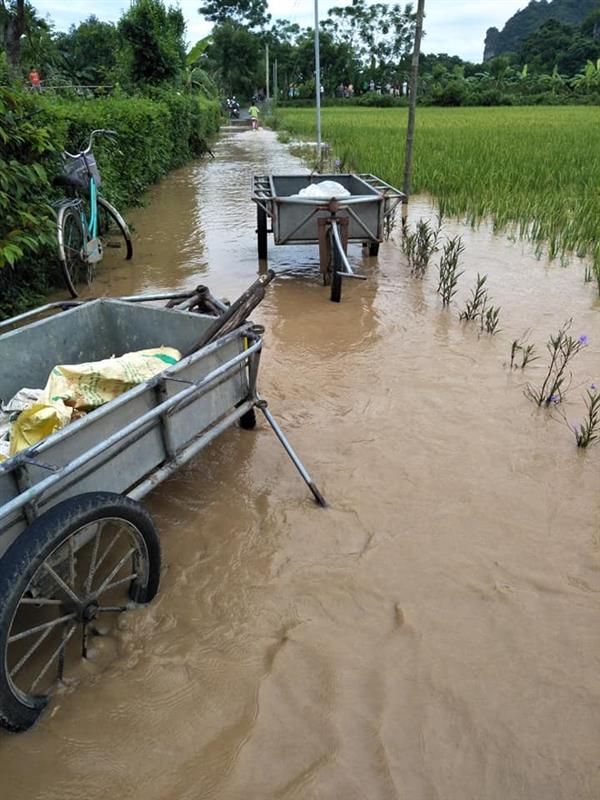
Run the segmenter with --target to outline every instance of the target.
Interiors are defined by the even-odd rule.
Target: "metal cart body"
[[[262,341],[248,326],[230,333],[185,358],[153,378],[138,385],[0,465],[0,556],[33,519],[64,499],[88,491],[112,491],[139,499],[169,473],[168,464],[175,468],[240,417],[253,405],[253,388]],[[186,352],[214,321],[214,317],[181,311],[139,306],[117,300],[96,300],[31,324],[0,336],[0,396],[7,399],[24,386],[43,387],[50,369],[57,364],[93,361],[132,351],[164,345]],[[217,431],[211,427],[220,420]]]
[[[349,174],[314,174],[283,176],[255,176],[253,180],[252,199],[257,205],[259,213],[259,239],[261,234],[261,211],[271,220],[273,237],[275,245],[318,243],[317,219],[329,216],[327,200],[302,197],[297,194],[309,185],[327,180],[336,181],[350,192],[350,197],[339,199],[338,217],[348,217],[348,241],[376,243],[383,241],[385,220],[392,214],[403,197],[401,192],[381,179],[368,173]]]
[[[304,175],[254,176],[251,198],[257,207],[257,234],[258,258],[263,261],[267,259],[267,235],[271,231],[275,245],[315,243],[319,245],[320,269],[325,285],[331,284],[331,299],[337,303],[341,298],[341,278],[364,278],[353,272],[347,258],[348,242],[360,242],[372,256],[377,255],[380,242],[384,240],[386,229],[404,195],[398,189],[369,173],[323,174],[312,173]],[[350,194],[342,198],[316,198],[298,194],[302,189],[325,180],[334,181],[342,185]],[[267,229],[269,219],[272,229]]]

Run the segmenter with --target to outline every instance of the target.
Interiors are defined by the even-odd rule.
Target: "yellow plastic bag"
[[[66,425],[73,419],[108,402],[134,386],[147,380],[181,359],[181,353],[174,348],[163,347],[130,353],[96,362],[71,365],[59,365],[52,370],[45,388],[37,401],[23,411],[12,425],[10,433],[10,456],[38,442]]]
[[[22,412],[11,427],[10,442],[10,453],[11,457],[20,451],[40,441],[69,423],[73,414],[73,409],[66,406],[61,400],[57,400],[52,403],[36,402]]]
[[[124,354],[123,356],[88,363],[56,366],[52,371],[41,397],[40,401],[50,404],[59,399],[69,406],[82,411],[89,411],[106,403],[134,386],[147,380],[181,359],[181,353],[174,348],[163,347]]]

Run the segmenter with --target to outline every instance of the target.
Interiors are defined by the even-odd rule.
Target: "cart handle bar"
[[[338,203],[340,208],[350,205],[357,205],[381,199],[383,195],[365,195],[355,196],[348,198],[315,198],[293,197],[279,197],[271,198],[276,202],[281,203],[316,206],[323,206],[327,207],[330,203],[334,202]]]
[[[355,274],[352,268],[345,252],[340,238],[339,229],[339,225],[337,221],[332,220],[331,228],[334,241],[334,245],[343,264],[345,271],[341,273],[342,277],[360,280],[366,280],[366,276]]]

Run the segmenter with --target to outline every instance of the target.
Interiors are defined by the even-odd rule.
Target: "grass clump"
[[[584,333],[576,338],[569,333],[572,323],[572,319],[568,319],[559,329],[557,333],[550,336],[546,345],[550,358],[545,376],[540,386],[535,387],[528,383],[524,393],[540,407],[559,404],[565,397],[570,381],[569,365],[577,355],[588,343],[588,338]]]
[[[439,278],[437,290],[441,297],[443,306],[447,308],[456,293],[459,278],[464,272],[459,270],[459,259],[464,250],[464,245],[460,236],[456,236],[451,239],[447,240],[444,246],[439,265]]]

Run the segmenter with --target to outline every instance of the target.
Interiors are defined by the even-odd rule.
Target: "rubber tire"
[[[380,243],[378,242],[371,241],[370,243],[369,241],[369,256],[374,257],[378,255]]]
[[[155,596],[159,588],[161,559],[159,536],[151,516],[141,504],[121,495],[108,492],[93,492],[79,495],[59,503],[36,520],[19,536],[0,560],[0,726],[12,732],[26,731],[36,722],[49,701],[49,696],[32,697],[27,705],[15,698],[8,684],[5,673],[5,652],[10,625],[19,600],[40,565],[56,547],[78,528],[108,516],[121,518],[134,524],[144,539],[148,552],[149,565],[147,586],[138,588],[133,599],[140,604],[149,603]]]
[[[83,247],[84,237],[80,219],[78,213],[72,208],[68,207],[59,213],[59,225],[62,229],[63,247],[64,248],[65,235],[67,226],[72,220],[80,233],[81,247]],[[67,289],[73,298],[78,297],[78,292],[74,281],[71,275],[66,261],[60,258],[62,276]]]
[[[116,225],[125,241],[126,251],[125,260],[131,260],[133,253],[133,248],[131,239],[131,235],[127,226],[123,226],[122,222],[115,213],[115,209],[102,197],[98,196],[97,200],[98,206],[105,210],[105,212],[109,215]],[[101,234],[99,233],[100,238],[102,238]]]
[[[256,427],[257,423],[256,413],[254,408],[251,408],[240,417],[239,422],[241,428],[245,430],[252,430]]]
[[[330,301],[340,303],[342,294],[342,278],[341,261],[332,234],[330,234],[330,240],[329,244],[331,257],[331,284]]]

